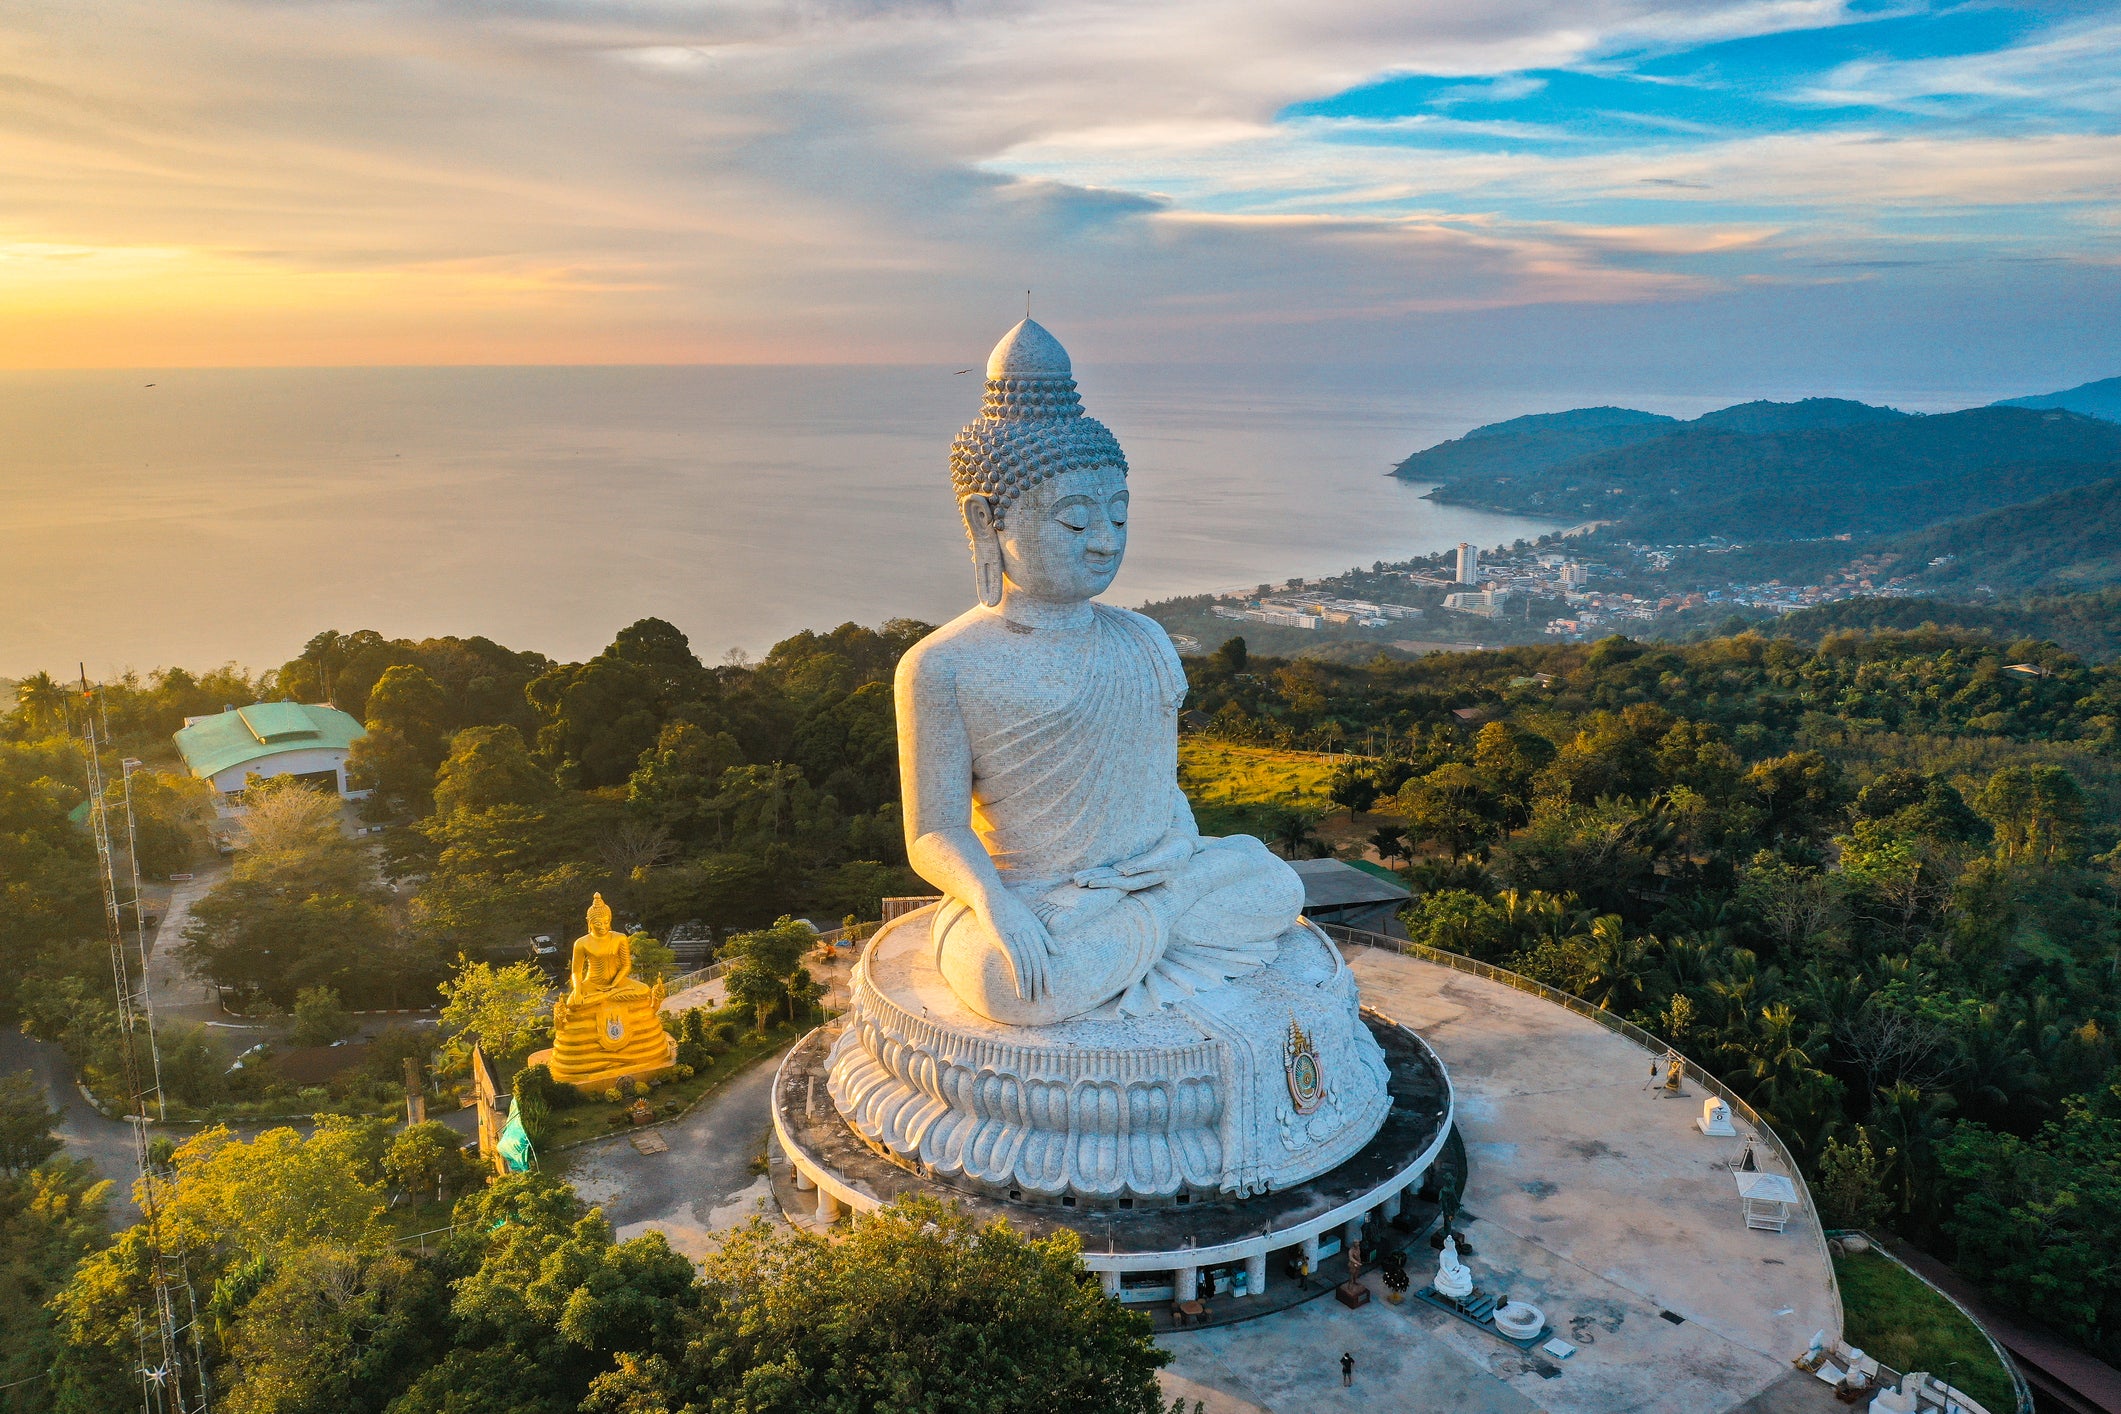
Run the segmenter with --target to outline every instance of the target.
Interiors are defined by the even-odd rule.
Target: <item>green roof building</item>
[[[349,790],[346,769],[348,749],[366,730],[353,716],[328,705],[274,701],[189,719],[173,738],[193,776],[211,781],[216,790],[228,795],[241,791],[251,779],[291,775],[329,787],[342,797],[359,798],[367,792]]]

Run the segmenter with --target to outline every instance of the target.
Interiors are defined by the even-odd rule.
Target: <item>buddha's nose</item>
[[[1096,515],[1087,529],[1086,548],[1093,553],[1105,555],[1117,554],[1123,542],[1123,530],[1106,515]]]

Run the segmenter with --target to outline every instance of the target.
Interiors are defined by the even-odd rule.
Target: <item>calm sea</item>
[[[944,470],[949,439],[977,410],[980,374],[912,367],[632,367],[0,373],[0,675],[236,661],[261,668],[288,659],[316,630],[374,628],[392,636],[477,634],[565,659],[592,655],[625,623],[653,614],[679,625],[708,662],[737,647],[755,655],[794,630],[907,615],[939,622],[970,603],[972,574]],[[1540,532],[1540,523],[1434,505],[1384,473],[1406,453],[1499,417],[1572,405],[1586,396],[1363,385],[1327,371],[1105,368],[1082,376],[1087,408],[1113,427],[1130,454],[1135,505],[1128,559],[1111,599],[1123,603],[1327,572],[1472,541],[1485,546]],[[1718,405],[1704,397],[1638,401],[1674,413]]]

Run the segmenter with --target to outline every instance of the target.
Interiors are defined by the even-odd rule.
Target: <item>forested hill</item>
[[[1828,541],[1759,545],[1725,555],[1704,555],[1688,564],[1701,579],[1761,581],[1776,577],[1802,583],[1858,568],[1908,577],[1909,587],[1924,595],[1962,595],[1985,590],[2001,596],[2029,593],[2061,595],[2121,584],[2121,476],[2113,477],[1880,540],[1851,544]]]
[[[1920,418],[1862,404],[1822,399],[1793,404],[1746,404],[1680,424],[1620,423],[1471,436],[1412,456],[1394,474],[1442,483],[1430,495],[1440,501],[1563,519],[1614,521],[1619,534],[1642,541],[1689,544],[1716,536],[1757,541],[1901,534],[1943,521],[2018,503],[2121,475],[2121,425],[2062,410],[1990,407]],[[1632,436],[1627,444],[1561,456],[1567,446],[1591,433]]]
[[[2073,388],[2053,393],[2001,400],[1997,405],[2041,409],[2062,409],[2121,423],[2121,376],[2083,384]]]

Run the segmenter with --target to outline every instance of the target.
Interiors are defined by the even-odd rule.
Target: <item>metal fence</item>
[[[1654,1035],[1605,1009],[1536,980],[1481,961],[1416,942],[1327,922],[1319,926],[1337,941],[1398,953],[1471,974],[1536,996],[1595,1022],[1655,1055],[1680,1054]],[[1681,1054],[1687,1075],[1720,1099],[1749,1124],[1780,1161],[1798,1192],[1802,1206],[1810,1211],[1823,1230],[1823,1222],[1796,1157],[1760,1114],[1746,1101],[1697,1063]],[[1825,1274],[1837,1315],[1837,1329],[1829,1333],[1833,1339],[1840,1339],[1841,1295],[1830,1257],[1825,1258]]]

